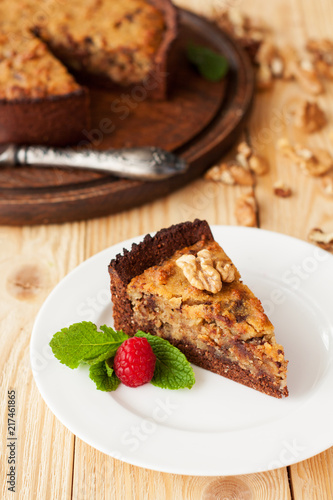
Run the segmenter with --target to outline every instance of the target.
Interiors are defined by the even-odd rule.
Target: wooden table
[[[50,291],[70,271],[88,257],[111,245],[139,234],[150,232],[177,222],[198,217],[207,219],[211,224],[237,224],[234,213],[235,201],[244,188],[217,183],[208,185],[206,180],[200,179],[173,194],[150,204],[113,216],[82,222],[59,225],[27,227],[0,227],[0,241],[1,305],[0,309],[1,395],[1,498],[38,499],[177,499],[212,499],[262,500],[311,499],[325,500],[333,498],[333,448],[310,459],[291,466],[268,472],[232,477],[191,477],[154,472],[129,465],[98,452],[73,435],[56,419],[44,403],[34,383],[30,367],[29,352],[30,335],[36,314]],[[248,129],[251,140],[270,161],[271,170],[266,176],[258,178],[255,192],[259,205],[260,227],[306,240],[310,228],[317,227],[333,231],[333,199],[323,195],[317,180],[300,174],[298,170],[290,167],[276,150],[275,143],[280,136],[293,134],[281,111],[285,103],[299,93],[299,86],[278,81],[271,91],[258,94]],[[269,0],[236,1],[218,0],[184,0],[178,5],[207,14],[212,6],[234,5],[252,15],[259,14],[275,31],[278,42],[289,42],[301,48],[308,37],[332,36],[333,4],[330,0]],[[17,430],[16,465],[17,469],[16,494],[8,493],[6,481],[8,451],[6,447],[7,425],[7,390],[16,390],[16,422]],[[333,83],[326,84],[326,93],[318,99],[327,112],[330,123],[322,132],[309,138],[309,143],[333,150],[330,133],[333,116]],[[284,199],[272,196],[272,185],[279,177],[294,188],[293,197]]]

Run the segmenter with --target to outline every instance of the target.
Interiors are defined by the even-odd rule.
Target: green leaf
[[[229,67],[227,59],[222,55],[218,53],[207,47],[199,45],[193,44],[189,44],[187,48],[187,56],[190,62],[195,65],[202,76],[208,80],[213,82],[217,82],[221,80],[226,74]]]
[[[113,340],[110,343],[111,348],[97,356],[87,358],[83,361],[89,364],[94,364],[108,359],[114,357],[118,348],[128,337],[122,330],[118,331],[113,330],[112,328],[105,325],[100,326],[100,328],[107,336],[110,341]]]
[[[138,331],[134,336],[141,337],[145,337],[150,344],[156,357],[156,363],[154,375],[151,383],[157,387],[170,389],[174,390],[184,388],[191,388],[195,382],[195,376],[191,365],[187,360],[184,354],[177,348],[162,338],[140,331]]]
[[[110,359],[105,361],[105,365],[108,376],[110,377],[112,376],[114,372],[113,365],[114,359]]]
[[[94,381],[98,390],[104,391],[108,392],[116,390],[120,383],[120,381],[117,377],[113,369],[109,365],[107,361],[102,361],[91,366],[90,365],[89,373],[90,379]]]
[[[128,336],[122,331],[116,332],[111,328],[104,325],[99,328],[103,331],[98,331],[96,325],[91,322],[76,323],[67,328],[62,329],[53,335],[50,343],[53,353],[58,360],[62,363],[73,369],[78,367],[83,362],[93,364],[98,363],[113,356],[120,345]]]

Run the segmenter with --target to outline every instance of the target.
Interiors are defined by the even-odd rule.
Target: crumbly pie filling
[[[195,244],[176,252],[172,257],[161,264],[147,269],[140,275],[133,278],[126,288],[133,312],[133,321],[155,334],[185,342],[204,352],[209,351],[226,362],[235,363],[246,371],[257,377],[265,376],[282,390],[286,385],[286,365],[283,347],[276,342],[273,327],[265,314],[260,302],[240,279],[239,271],[234,267],[234,279],[230,282],[223,282],[220,290],[214,293],[205,289],[201,290],[192,284],[177,263],[178,258],[184,260],[184,256],[191,256],[188,262],[194,262],[193,257],[197,258],[203,250],[209,253],[216,269],[219,262],[223,262],[223,266],[233,264],[218,244],[214,241],[200,241]],[[191,282],[197,284],[196,280]]]
[[[49,0],[44,6],[36,0],[25,0],[18,2],[0,0],[0,100],[37,99],[76,92],[81,88],[65,66],[76,71],[108,79],[126,85],[143,81],[152,69],[154,56],[162,42],[166,28],[164,17],[162,12],[145,0],[110,1],[92,0],[74,0],[67,2],[60,0]]]

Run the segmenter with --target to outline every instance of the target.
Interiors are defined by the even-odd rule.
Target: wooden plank
[[[286,468],[270,472],[238,476],[212,477],[186,476],[156,472],[133,466],[111,458],[91,448],[77,438],[75,453],[73,491],[73,498],[80,500],[95,498],[146,500],[157,498],[163,500],[211,500],[221,498],[234,498],[238,500],[289,500],[291,499]]]
[[[333,231],[333,198],[324,194],[320,187],[321,179],[306,176],[294,165],[282,156],[276,146],[280,137],[287,137],[292,144],[299,143],[307,147],[317,147],[325,149],[333,153],[333,146],[331,138],[332,125],[329,123],[320,133],[310,134],[302,133],[295,128],[291,114],[292,106],[298,98],[308,99],[312,101],[317,101],[327,114],[329,121],[332,115],[332,102],[333,84],[325,81],[325,93],[317,98],[308,94],[296,82],[284,82],[278,81],[272,90],[257,93],[255,105],[250,121],[251,139],[258,151],[269,159],[271,167],[269,175],[259,178],[256,192],[260,206],[260,219],[261,227],[306,239],[309,232],[314,226],[329,231]],[[246,5],[246,11],[253,16],[260,12],[260,16],[268,26],[272,26],[272,19],[274,19],[274,39],[283,46],[288,44],[303,50],[306,41],[311,37],[318,38],[331,35],[328,19],[333,20],[333,11],[332,4],[324,1],[318,2],[289,2],[265,3],[257,0]],[[281,199],[273,196],[273,184],[279,178],[292,188],[294,193],[291,198]]]
[[[293,143],[297,141],[308,147],[315,146],[323,148],[333,153],[333,146],[331,138],[332,100],[333,84],[325,81],[325,94],[317,98],[308,95],[295,83],[277,82],[271,91],[257,94],[255,106],[250,122],[251,140],[263,155],[270,159],[271,169],[269,175],[260,178],[256,189],[256,193],[260,208],[260,223],[261,227],[298,237],[305,240],[311,228],[318,227],[328,231],[333,231],[333,197],[325,196],[320,188],[320,179],[306,177],[293,165],[281,156],[275,147],[279,138],[285,136]],[[274,30],[279,44],[288,43],[302,49],[306,41],[311,37],[317,38],[326,37],[331,38],[331,25],[333,18],[333,3],[322,0],[317,2],[285,1],[265,3],[259,0],[244,5],[248,13],[253,15],[259,12],[269,27],[274,19]],[[290,467],[292,491],[294,500],[333,498],[333,474],[332,459],[333,447],[331,449],[310,459]],[[290,112],[291,104],[299,97],[317,100],[328,116],[329,124],[319,133],[308,136],[294,129]],[[272,185],[278,179],[285,181],[293,190],[293,197],[286,199],[280,199],[272,196]]]
[[[312,458],[294,465],[290,467],[290,470],[293,494],[295,499],[300,500],[316,500],[329,499],[333,498],[333,447],[331,449]]]
[[[2,403],[0,407],[1,450],[2,466],[0,470],[1,486],[1,498],[12,498],[8,487],[6,475],[9,471],[10,448],[5,445],[14,437],[18,437],[15,441],[16,493],[25,499],[60,498],[71,499],[72,468],[74,437],[53,415],[44,403],[32,378],[29,350],[30,335],[35,316],[46,297],[56,283],[83,259],[83,224],[73,224],[58,228],[54,227],[16,228],[0,227],[0,270],[2,278],[0,285],[1,307],[0,312],[1,328],[0,343],[1,355],[0,362]],[[16,402],[14,419],[15,423],[15,436],[10,436],[7,426],[8,418],[7,391],[15,390]],[[35,360],[34,365],[35,370],[43,370],[47,358]]]

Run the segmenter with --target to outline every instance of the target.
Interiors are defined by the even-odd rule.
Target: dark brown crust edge
[[[193,244],[203,238],[210,240],[214,239],[209,226],[207,222],[196,219],[193,223],[189,222],[182,223],[160,231],[154,236],[147,235],[141,243],[132,245],[131,251],[124,250],[123,255],[119,254],[111,262],[108,269],[111,281],[111,292],[113,304],[113,314],[115,329],[123,330],[130,335],[134,335],[138,329],[146,329],[150,334],[155,334],[153,325],[138,325],[134,322],[130,300],[127,295],[127,286],[133,277],[140,275],[144,270],[152,266],[157,265],[173,255],[177,250]],[[278,398],[288,395],[288,389],[284,387],[282,391],[274,386],[267,376],[255,377],[235,364],[217,357],[210,351],[199,351],[193,346],[183,342],[168,338],[168,340],[181,350],[191,363],[271,396]]]
[[[85,87],[75,92],[69,94],[58,96],[51,96],[40,99],[25,99],[12,101],[0,100],[0,143],[33,144],[38,144],[60,146],[64,146],[74,144],[83,139],[83,129],[90,129],[89,91]]]
[[[212,240],[214,239],[207,222],[197,219],[193,222],[184,222],[159,231],[153,236],[149,234],[144,237],[143,241],[138,244],[133,244],[130,251],[124,249],[122,254],[118,254],[110,263],[109,268],[109,272],[116,272],[126,288],[133,277],[140,275],[146,269],[155,265],[159,265],[165,260],[169,258],[179,249],[192,245],[201,239]]]

